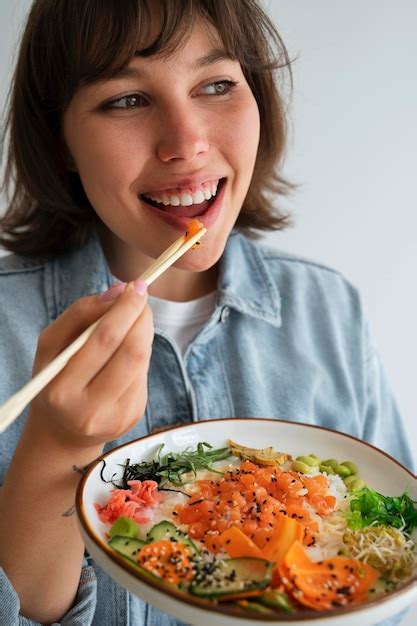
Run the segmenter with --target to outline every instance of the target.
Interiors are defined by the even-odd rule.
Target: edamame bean
[[[292,462],[291,469],[294,471],[299,472],[305,474],[310,473],[312,468],[307,464],[301,461],[297,460]]]
[[[343,477],[347,477],[351,475],[351,473],[349,468],[341,464],[340,464],[335,467],[334,468],[335,473],[343,478]]]
[[[351,475],[346,477],[343,480],[343,481],[347,488],[348,487],[355,481],[358,479],[357,476],[353,475]]]
[[[352,492],[356,492],[366,487],[366,483],[361,479],[360,478],[356,478],[349,486],[349,491]]]
[[[328,466],[335,467],[339,464],[337,460],[332,458],[333,459],[329,459],[322,461],[322,464]]]
[[[319,468],[321,472],[325,472],[328,474],[335,474],[334,468],[330,465],[324,464],[326,463],[321,463],[319,466]]]
[[[310,466],[311,467],[318,467],[319,465],[319,461],[311,456],[307,456],[298,456],[295,461],[299,461],[304,463]]]
[[[345,461],[340,464],[341,465],[346,467],[350,470],[350,474],[352,475],[356,475],[358,472],[358,467],[353,462],[347,461]]]
[[[319,461],[320,463],[321,461],[320,457],[313,453],[309,453],[309,455],[308,456],[313,458]]]

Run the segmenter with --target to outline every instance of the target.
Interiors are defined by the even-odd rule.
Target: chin
[[[183,257],[179,259],[176,265],[179,269],[187,271],[202,272],[206,271],[213,267],[218,262],[224,251],[227,239],[222,238],[222,241],[210,241],[208,238],[206,242],[205,239],[207,235],[201,239],[201,245],[187,252]]]

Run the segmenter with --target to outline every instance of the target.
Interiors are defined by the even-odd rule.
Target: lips
[[[144,208],[150,211],[154,216],[170,225],[177,230],[182,231],[187,230],[189,223],[192,218],[197,218],[208,228],[215,222],[220,212],[223,202],[226,187],[227,179],[223,178],[219,183],[216,196],[202,203],[189,206],[164,206],[142,196],[139,197]]]
[[[192,204],[188,206],[178,205],[180,206],[168,205],[164,205],[151,199],[151,198],[141,194],[140,199],[147,204],[170,215],[179,217],[192,218],[203,215],[215,201],[226,181],[224,177],[219,182],[216,195],[209,200],[204,200],[203,202],[196,204]]]

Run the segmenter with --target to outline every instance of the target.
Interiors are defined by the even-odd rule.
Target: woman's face
[[[111,250],[128,250],[146,263],[145,257],[155,258],[186,229],[192,218],[196,217],[209,228],[200,247],[187,253],[177,263],[177,267],[184,270],[203,271],[213,266],[222,254],[228,236],[236,221],[251,180],[259,142],[260,124],[258,107],[238,62],[228,58],[215,31],[204,22],[196,22],[189,38],[168,58],[135,57],[121,76],[78,89],[64,115],[64,135],[75,169],[79,174],[90,202],[106,227]]]

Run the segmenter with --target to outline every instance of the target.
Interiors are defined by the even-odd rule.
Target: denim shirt
[[[145,414],[129,434],[106,445],[106,449],[171,425],[204,419],[228,417],[268,417],[320,425],[345,432],[375,444],[412,469],[414,462],[402,422],[371,339],[358,292],[338,273],[321,265],[267,248],[232,232],[221,260],[216,307],[210,319],[194,338],[183,356],[168,335],[156,329],[148,381],[148,401]],[[53,259],[29,258],[11,255],[0,260],[0,404],[29,380],[39,333],[78,298],[106,290],[111,283],[111,275],[97,237],[93,236],[85,247]],[[172,626],[179,622],[127,592],[110,579],[95,563],[84,562],[75,605],[60,623],[66,626]],[[35,624],[19,615],[19,599],[4,571],[0,569],[0,624],[7,626]],[[2,484],[25,420],[26,411],[0,437],[0,480]]]

